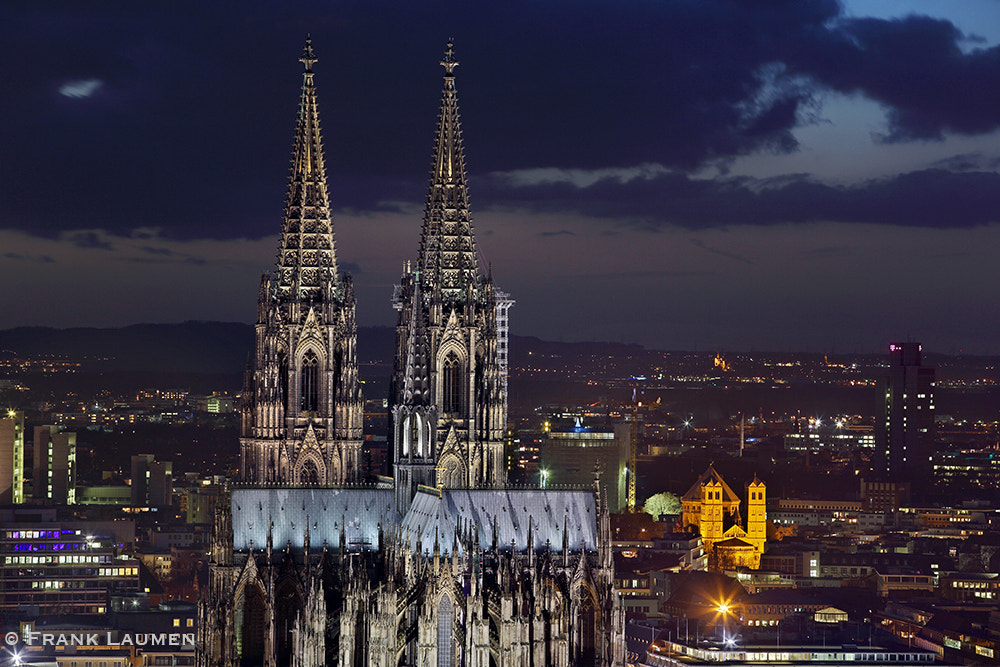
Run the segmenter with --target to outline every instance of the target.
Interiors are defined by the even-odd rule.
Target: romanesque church
[[[395,365],[389,398],[393,480],[361,485],[362,400],[357,369],[355,303],[350,277],[338,272],[313,69],[317,60],[307,40],[291,173],[275,271],[261,278],[254,353],[242,391],[241,484],[232,489],[215,518],[208,585],[199,604],[198,667],[442,666],[623,665],[623,614],[614,585],[609,509],[600,488],[573,490],[507,488],[502,448],[507,417],[505,313],[512,303],[478,262],[469,204],[451,44],[443,57],[444,83],[429,188],[416,261],[409,262],[391,301],[398,313]]]

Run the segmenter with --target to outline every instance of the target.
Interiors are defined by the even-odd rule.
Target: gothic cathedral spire
[[[441,63],[445,71],[427,202],[421,232],[416,270],[410,271],[408,265],[394,295],[394,305],[398,311],[396,363],[390,392],[394,473],[398,502],[408,503],[418,487],[499,487],[507,481],[502,459],[506,406],[503,372],[498,351],[498,312],[502,310],[505,319],[511,301],[497,292],[479,267],[470,213],[454,71],[458,64],[450,42]]]
[[[297,119],[289,184],[275,276],[265,274],[261,282],[256,330],[256,352],[247,373],[242,400],[241,476],[244,483],[328,485],[360,481],[362,402],[357,368],[355,299],[350,275],[338,275],[313,68],[317,60],[308,39],[301,60],[305,67]]]
[[[421,234],[418,266],[428,291],[440,290],[445,301],[457,301],[466,296],[467,286],[475,284],[481,280],[469,206],[463,146],[454,71],[459,63],[454,58],[453,45],[449,43],[440,64],[445,68],[444,84],[424,219]]]
[[[300,60],[305,66],[296,128],[284,219],[278,256],[277,296],[284,301],[298,299],[319,301],[331,297],[337,285],[337,267],[332,223],[319,121],[313,65],[317,61],[309,38],[305,50]]]

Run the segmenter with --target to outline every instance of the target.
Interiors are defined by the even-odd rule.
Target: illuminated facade
[[[922,364],[922,347],[918,342],[892,343],[889,348],[889,371],[884,384],[884,409],[881,422],[876,432],[876,453],[880,471],[889,482],[929,482],[934,441],[934,409],[935,367]]]
[[[7,504],[20,504],[24,502],[24,418],[22,412],[9,410],[4,418],[0,418],[0,505]]]
[[[631,424],[622,423],[599,427],[582,426],[579,421],[577,426],[569,428],[549,428],[540,448],[540,466],[546,484],[559,485],[586,485],[593,482],[596,469],[599,473],[602,485],[607,489],[609,504],[612,512],[621,512],[626,504],[628,454],[631,443]]]
[[[61,427],[48,425],[34,427],[33,456],[33,498],[52,504],[74,504],[76,500],[76,434],[62,431]]]
[[[512,303],[507,295],[498,293],[490,277],[484,276],[479,264],[470,211],[454,71],[457,64],[449,47],[441,64],[446,70],[429,188],[420,239],[418,260],[404,275],[395,290],[393,304],[399,312],[394,373],[390,393],[395,486],[401,502],[413,497],[418,487],[500,487],[507,481],[503,447],[506,424],[506,393],[499,359],[506,359],[506,345],[501,356],[498,349],[498,311],[502,316],[506,332],[507,311]]]
[[[350,484],[359,468],[348,462],[354,439],[322,441],[319,432],[354,420],[354,403],[328,413],[298,410],[311,388],[303,361],[313,354],[321,371],[315,391],[323,406],[336,408],[341,396],[358,396],[357,442],[360,448],[360,394],[324,393],[328,387],[347,387],[324,360],[330,350],[349,351],[355,382],[353,300],[349,328],[326,327],[316,313],[322,290],[297,300],[284,289],[283,260],[279,260],[279,279],[262,287],[257,364],[247,380],[243,447],[245,484],[221,498],[213,530],[208,582],[199,605],[197,667],[437,666],[458,667],[622,665],[624,614],[614,582],[608,500],[599,490],[507,489],[503,453],[506,413],[501,340],[511,303],[478,268],[469,212],[453,70],[457,65],[449,45],[443,63],[446,74],[430,190],[416,269],[405,274],[393,301],[399,312],[396,362],[389,401],[394,480],[366,486]],[[317,128],[314,142],[301,140],[304,125],[316,119],[311,47],[307,43],[305,84],[290,202],[295,200],[301,163],[322,165]],[[282,249],[300,244],[292,235],[287,214]],[[297,311],[301,326],[281,318]],[[311,154],[300,161],[300,146]],[[334,342],[320,349],[318,340]]]
[[[140,591],[138,563],[134,558],[118,559],[111,544],[114,540],[86,534],[84,530],[68,528],[52,523],[26,523],[6,522],[0,533],[0,614],[16,614],[22,617],[61,614],[102,614],[107,612],[109,595],[131,595]]]
[[[746,485],[746,521],[744,526],[740,511],[741,500],[711,464],[682,498],[682,523],[685,528],[700,534],[712,569],[722,569],[742,566],[757,570],[766,542],[766,485],[756,477]]]
[[[338,273],[313,70],[316,59],[309,44],[301,60],[305,66],[283,225],[274,276],[267,273],[261,279],[256,326],[256,354],[246,374],[242,396],[241,478],[248,483],[337,484],[360,481],[362,440],[362,400],[357,370],[355,300],[351,276]]]

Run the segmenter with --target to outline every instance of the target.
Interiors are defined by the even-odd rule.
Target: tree
[[[682,507],[680,500],[675,494],[668,492],[661,492],[650,497],[644,502],[643,511],[652,516],[657,521],[661,515],[677,515],[681,513]]]

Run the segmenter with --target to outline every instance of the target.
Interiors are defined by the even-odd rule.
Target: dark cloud
[[[177,253],[169,248],[148,246],[143,246],[139,248],[142,252],[154,255],[169,257],[178,255]]]
[[[227,4],[182,1],[171,3],[8,3],[0,16],[6,28],[0,59],[21,64],[2,75],[4,123],[0,127],[0,222],[53,239],[65,230],[103,229],[123,236],[136,228],[158,229],[164,238],[259,238],[274,234],[280,221],[301,69],[296,60],[305,35],[311,33],[319,56],[317,77],[333,204],[339,210],[412,212],[423,201],[441,80],[437,59],[447,38],[456,37],[459,87],[470,170],[474,174],[551,166],[590,169],[653,163],[685,170],[760,151],[796,151],[795,126],[821,117],[820,99],[826,90],[862,95],[886,106],[889,125],[883,141],[939,138],[946,132],[977,134],[1000,127],[1000,47],[976,48],[951,23],[917,16],[894,20],[844,18],[836,0],[671,1],[595,0],[561,3],[512,0],[501,4],[439,0],[405,4],[387,0],[285,3],[263,0],[233,9]],[[721,210],[712,201],[695,196],[673,213],[685,221],[719,215],[728,225],[774,217],[770,210]],[[830,201],[866,191],[824,191]],[[745,197],[743,205],[767,204],[768,197]],[[631,190],[659,204],[658,191]],[[709,184],[704,198],[722,186]]]
[[[11,252],[6,252],[2,256],[7,259],[40,263],[55,263],[54,259],[47,255],[31,256],[19,253]]]
[[[993,157],[987,156],[980,152],[972,152],[952,156],[934,162],[930,167],[952,171],[962,171],[985,170],[996,171],[1000,166],[1000,157]]]
[[[709,179],[695,179],[677,172],[623,183],[607,178],[585,189],[566,183],[544,184],[511,189],[508,178],[485,179],[477,188],[488,192],[490,201],[501,207],[521,207],[540,212],[568,211],[616,220],[625,219],[654,229],[665,225],[704,228],[739,225],[837,221],[941,228],[964,227],[1000,222],[1000,174],[992,172],[953,172],[941,169],[927,169],[848,186],[835,186],[817,182],[804,175],[760,181],[746,177]]]
[[[114,250],[114,245],[110,242],[103,238],[98,233],[92,232],[75,232],[67,235],[68,240],[75,246],[81,248],[87,248],[105,250]]]
[[[848,246],[826,246],[822,247],[817,247],[799,253],[803,256],[816,259],[839,258],[844,258],[848,257],[854,253],[856,248]]]
[[[575,235],[575,233],[571,231],[567,230],[560,230],[558,231],[548,231],[538,232],[537,236],[544,237],[564,236],[569,235]]]
[[[719,255],[743,263],[752,265],[754,262],[740,255],[727,251],[722,250],[709,246],[700,239],[691,239],[691,244],[710,253]]]
[[[967,134],[988,133],[1000,127],[1000,65],[1000,47],[977,48],[967,53],[961,48],[966,37],[950,22],[923,16],[911,15],[903,19],[885,20],[866,18],[841,21],[821,39],[789,58],[795,72],[800,72],[840,92],[864,94],[888,107],[889,130],[882,140],[889,142],[942,138],[945,131]]]

